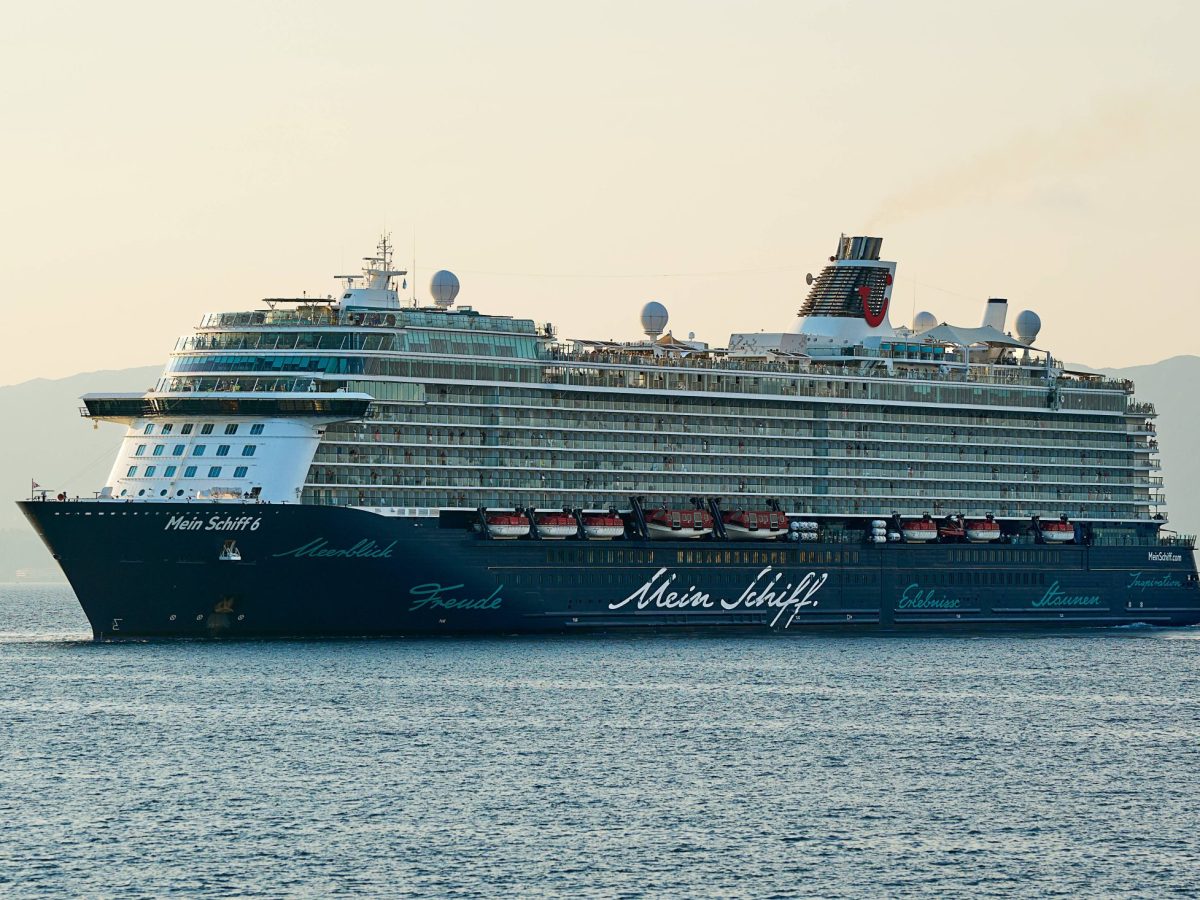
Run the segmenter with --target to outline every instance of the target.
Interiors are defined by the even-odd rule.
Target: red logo
[[[863,315],[870,327],[877,327],[884,321],[888,306],[886,294],[880,299],[878,312],[872,309],[871,298],[871,289],[865,285],[856,289],[862,301]]]

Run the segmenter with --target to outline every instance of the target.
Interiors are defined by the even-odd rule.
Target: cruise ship
[[[19,504],[68,577],[98,640],[607,632],[671,630],[796,633],[824,630],[962,630],[1200,623],[1194,539],[1168,530],[1153,407],[1134,398],[1132,383],[1069,368],[1038,346],[1040,318],[1029,309],[1011,318],[1006,299],[987,298],[979,325],[954,325],[923,311],[908,325],[891,324],[895,263],[880,259],[881,238],[843,235],[809,288],[797,318],[778,332],[733,333],[724,347],[673,335],[662,303],[631,304],[630,341],[571,338],[531,319],[487,313],[458,302],[459,280],[445,269],[432,276],[428,305],[406,299],[408,272],[394,267],[389,239],[330,295],[268,298],[249,311],[208,313],[175,347],[158,384],[146,393],[86,394],[81,415],[126,429],[110,475],[91,498],[43,490]]]

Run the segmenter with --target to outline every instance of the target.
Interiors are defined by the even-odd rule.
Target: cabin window
[[[218,445],[216,452],[216,455],[220,457],[227,456],[230,449],[230,445]]]
[[[182,424],[180,433],[183,435],[187,435],[192,433],[193,428],[193,424],[190,423]]]
[[[171,434],[173,429],[173,425],[168,423],[161,426],[160,430],[160,434],[165,435]]]
[[[146,467],[145,472],[145,477],[153,477],[156,471],[156,467],[152,465]]]
[[[207,435],[212,433],[214,427],[212,423],[206,423],[201,426],[201,435]]]
[[[242,478],[246,477],[248,471],[248,467],[244,466],[235,467],[234,478]]]
[[[262,423],[251,425],[251,435],[259,435],[263,433],[264,427]]]
[[[204,455],[206,445],[198,444],[193,449],[193,456],[200,456]]]
[[[247,457],[254,456],[256,449],[256,445],[245,445],[242,449],[242,456]]]
[[[154,425],[151,423],[147,423],[144,428],[143,434],[148,435],[153,434],[154,429]]]
[[[219,477],[221,472],[221,466],[211,466],[208,472],[208,477],[213,478]]]
[[[225,428],[225,435],[235,435],[238,430],[238,424],[227,424]]]
[[[175,445],[172,452],[172,456],[182,456],[184,452],[184,445]]]
[[[197,469],[197,466],[187,466],[184,471],[184,478],[190,478],[195,477]]]
[[[167,466],[164,471],[164,477],[170,478],[174,476],[177,470],[175,466]]]
[[[165,445],[155,445],[152,452],[152,456],[162,456],[165,450]]]
[[[144,444],[137,445],[135,452],[135,456],[143,456],[148,446]]]
[[[137,466],[130,466],[127,471],[127,477],[132,477],[136,476],[137,472]]]

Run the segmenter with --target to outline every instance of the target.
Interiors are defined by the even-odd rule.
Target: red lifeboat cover
[[[526,516],[513,513],[493,513],[486,516],[489,525],[528,525],[528,520]]]
[[[1040,526],[1042,531],[1065,532],[1074,532],[1074,527],[1071,523],[1058,521],[1060,522],[1056,522],[1042,523]]]
[[[571,516],[564,514],[542,514],[537,516],[537,522],[539,525],[556,526],[571,526],[576,524],[575,519]]]
[[[999,524],[993,521],[979,520],[968,522],[967,528],[971,530],[982,531],[992,531],[999,532],[1000,528]]]
[[[597,514],[584,516],[584,524],[590,526],[601,526],[624,527],[624,520],[618,516],[612,516]]]
[[[907,522],[903,524],[902,529],[926,531],[935,531],[937,527],[935,523],[931,521],[920,520],[918,521]]]
[[[658,509],[651,512],[647,517],[649,521],[672,528],[712,528],[713,524],[712,516],[707,511],[690,509]]]
[[[723,513],[722,519],[725,523],[737,525],[750,529],[780,529],[785,527],[784,518],[781,514],[766,510],[750,511],[736,510]]]

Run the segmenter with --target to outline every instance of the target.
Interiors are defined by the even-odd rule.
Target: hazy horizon
[[[160,362],[205,311],[252,308],[260,297],[334,291],[333,274],[355,269],[383,229],[390,230],[407,266],[416,239],[418,297],[434,268],[451,267],[462,279],[461,303],[557,324],[563,336],[636,337],[640,304],[655,298],[669,306],[673,331],[723,345],[731,331],[786,330],[805,296],[804,273],[819,270],[840,232],[881,234],[884,257],[899,262],[892,322],[907,323],[915,306],[958,324],[978,324],[985,297],[996,294],[1043,316],[1042,344],[1060,357],[1099,367],[1133,366],[1195,352],[1200,293],[1183,263],[1194,251],[1200,70],[1191,59],[1200,8],[1174,1],[1118,10],[1081,3],[1015,3],[986,10],[949,3],[660,2],[578,6],[543,3],[362,3],[349,10],[304,1],[284,7],[215,3],[189,11],[149,3],[28,5],[14,13],[0,43],[6,87],[0,108],[14,128],[0,155],[10,176],[4,221],[6,324],[0,344],[0,384]]]

